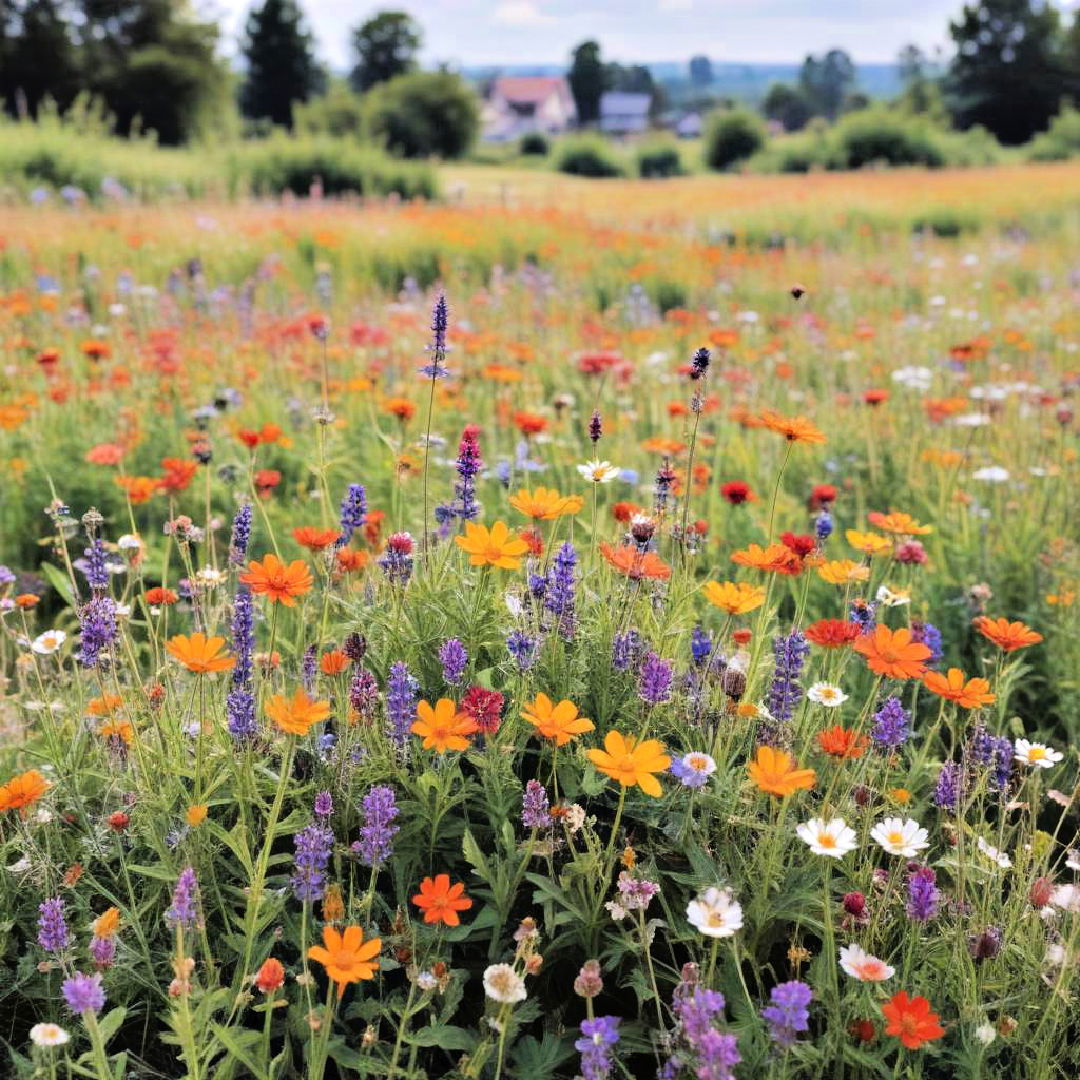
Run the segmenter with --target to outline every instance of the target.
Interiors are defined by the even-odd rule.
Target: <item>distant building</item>
[[[703,127],[702,119],[699,113],[693,112],[684,115],[677,120],[674,126],[675,134],[680,138],[696,138],[701,135]]]
[[[492,141],[509,141],[530,133],[557,134],[565,132],[574,126],[577,116],[574,100],[566,79],[561,76],[513,77],[504,76],[495,79],[482,111],[482,130],[484,139]]]
[[[600,118],[599,125],[602,132],[616,135],[642,133],[649,129],[650,124],[651,94],[610,91],[602,94],[600,101]]]

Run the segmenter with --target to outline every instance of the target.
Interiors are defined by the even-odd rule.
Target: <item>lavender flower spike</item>
[[[59,897],[46,900],[39,906],[38,935],[38,943],[45,951],[58,953],[64,950],[71,942],[71,937],[66,923],[64,911],[64,900]]]
[[[170,928],[195,929],[199,923],[199,887],[194,869],[190,866],[181,871],[174,889],[171,907],[166,911],[165,919]]]
[[[365,865],[376,867],[387,861],[391,857],[393,837],[399,830],[399,826],[392,824],[399,811],[395,804],[395,794],[392,788],[385,786],[377,786],[372,788],[363,800],[364,823],[360,830],[360,840],[352,844],[352,849]]]

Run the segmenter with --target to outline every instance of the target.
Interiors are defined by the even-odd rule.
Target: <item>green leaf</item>
[[[57,567],[50,563],[43,563],[40,567],[41,571],[48,580],[50,584],[57,592],[68,606],[75,607],[75,598],[71,580]]]
[[[261,1039],[260,1033],[254,1030],[234,1030],[218,1024],[212,1024],[213,1029],[216,1036],[231,1056],[240,1062],[255,1075],[261,1075],[262,1071],[251,1055],[251,1050]]]
[[[97,1022],[103,1044],[107,1045],[123,1024],[127,1010],[123,1007],[115,1007],[108,1012]]]
[[[462,845],[464,858],[474,869],[477,875],[484,881],[490,885],[492,874],[487,860],[469,829],[465,828]]]
[[[424,1047],[439,1047],[446,1050],[469,1051],[474,1047],[477,1041],[477,1036],[463,1028],[453,1025],[437,1024],[417,1030],[407,1037],[407,1041],[414,1045]]]

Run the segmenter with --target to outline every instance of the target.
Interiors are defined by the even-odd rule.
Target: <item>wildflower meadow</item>
[[[1080,385],[1080,167],[1062,164],[978,170],[588,183],[539,173],[480,184],[468,168],[445,170],[442,201],[54,203],[5,207],[0,230],[0,1075],[22,1078],[450,1078],[1061,1077],[1080,1069],[1080,682],[1077,390]]]

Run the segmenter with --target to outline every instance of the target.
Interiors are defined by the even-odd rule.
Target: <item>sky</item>
[[[348,65],[348,29],[382,8],[406,9],[424,29],[424,62],[448,61],[457,66],[563,63],[574,45],[590,37],[600,41],[605,58],[629,62],[679,61],[701,52],[718,61],[798,63],[807,53],[820,53],[836,46],[846,49],[857,62],[892,62],[901,47],[912,41],[927,50],[948,45],[947,21],[959,13],[964,0],[754,0],[396,0],[371,6],[360,0],[301,0],[325,61],[340,71]],[[226,48],[230,53],[252,0],[206,0],[223,21]]]

